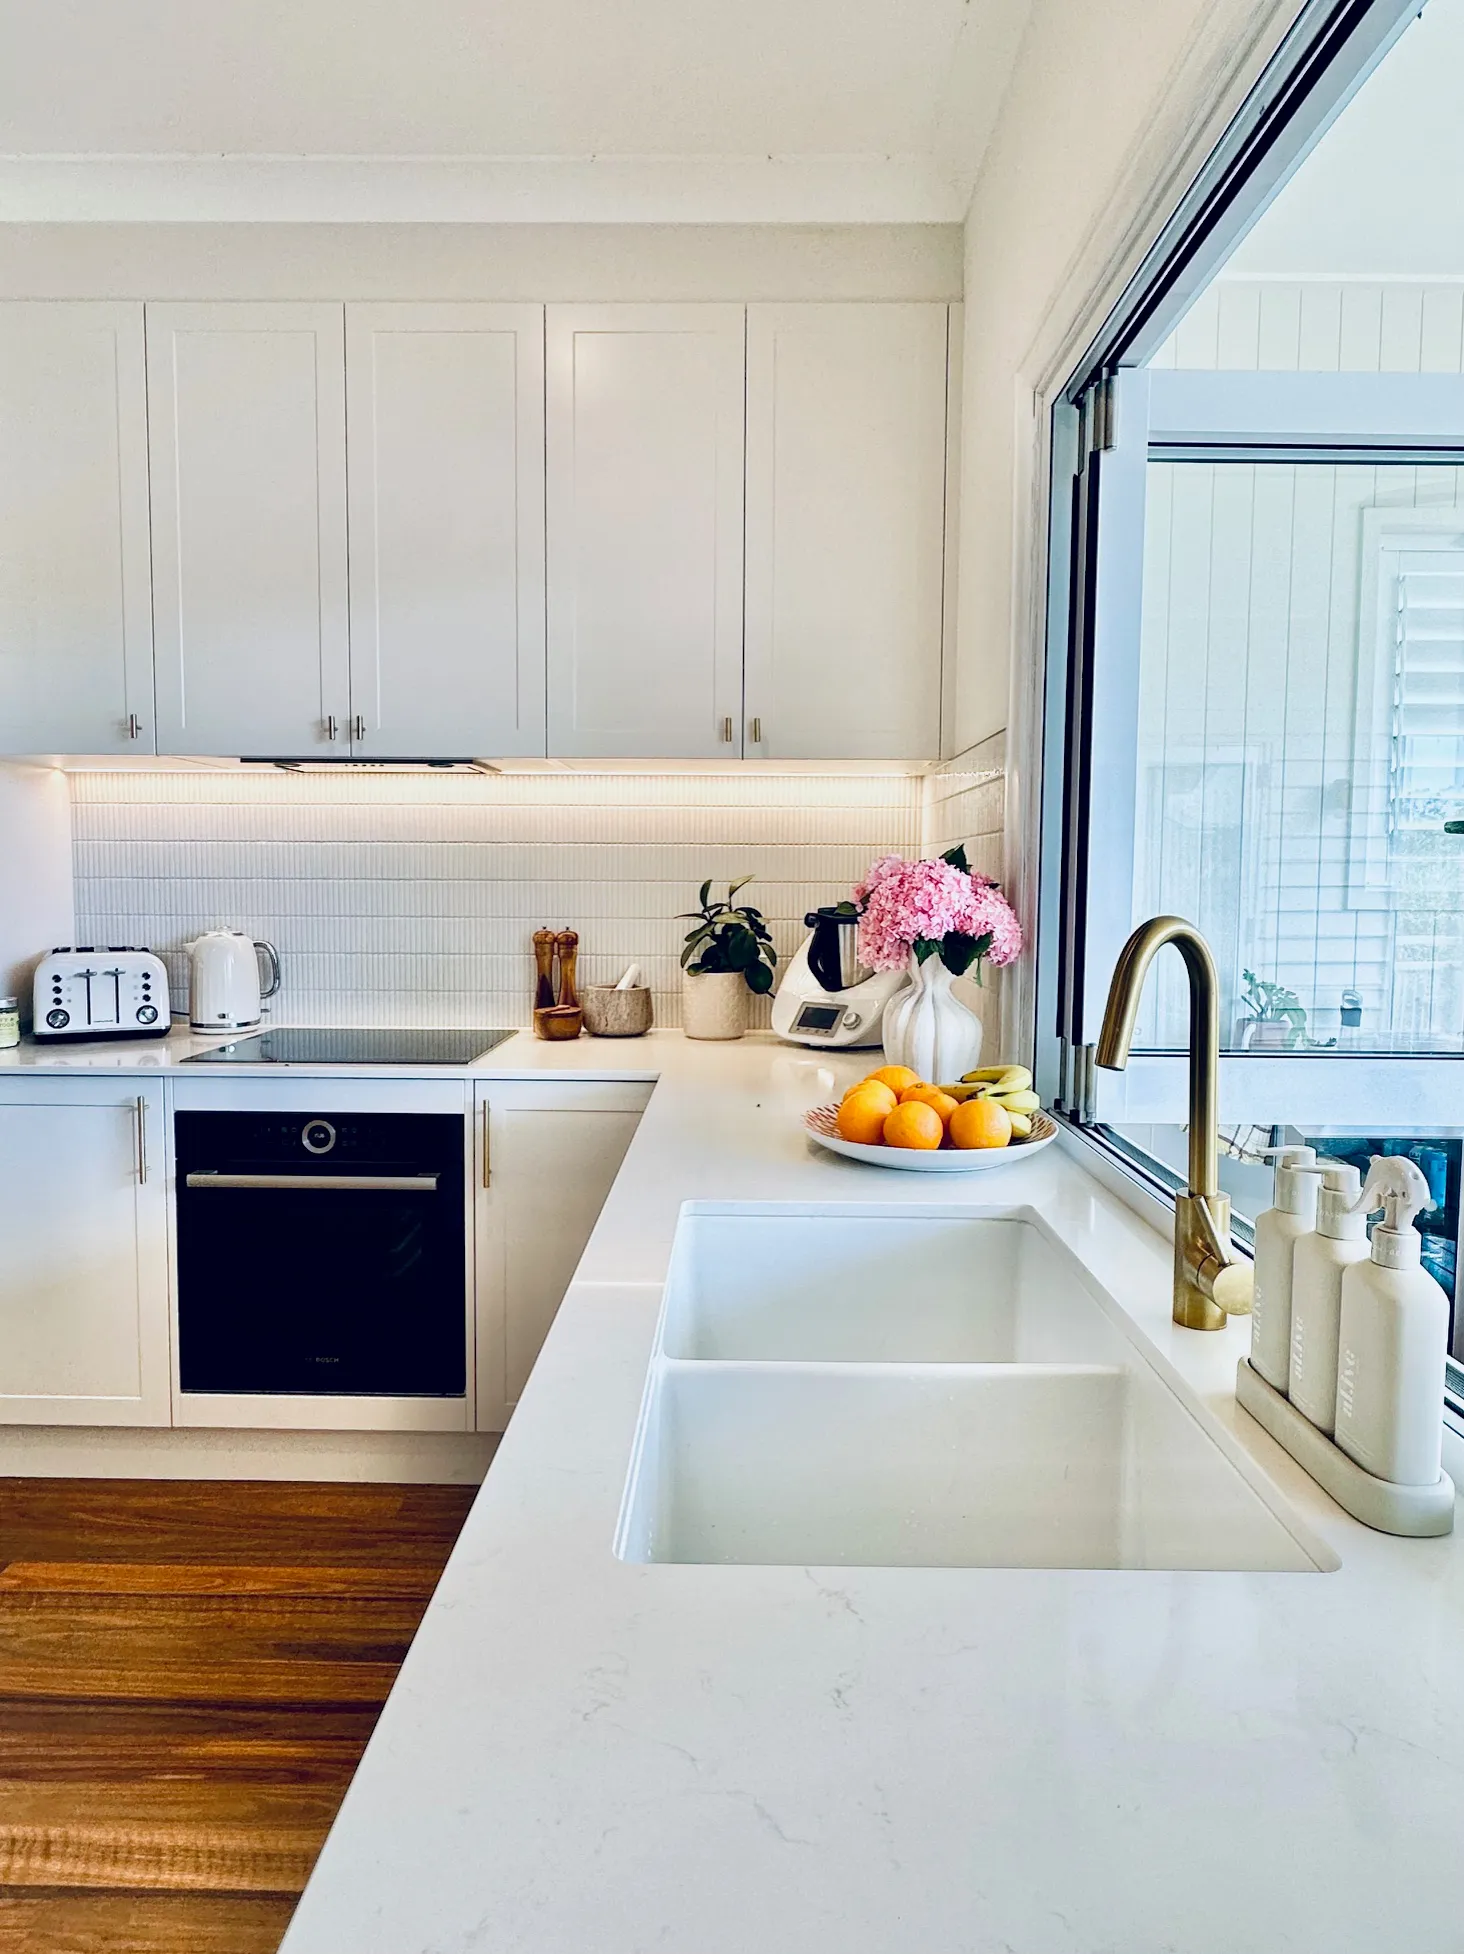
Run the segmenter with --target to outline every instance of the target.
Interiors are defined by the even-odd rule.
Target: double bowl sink
[[[626,1561],[806,1565],[1324,1571],[1337,1559],[1298,1522],[1233,1438],[1154,1364],[1139,1333],[1034,1210],[983,1213],[692,1202],[680,1217],[620,1518],[615,1550]]]

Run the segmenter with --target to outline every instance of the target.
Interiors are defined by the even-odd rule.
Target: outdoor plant
[[[963,847],[956,846],[937,859],[910,861],[891,855],[876,861],[854,893],[860,917],[859,957],[872,971],[902,969],[912,953],[919,964],[936,955],[954,976],[971,973],[979,984],[986,962],[998,967],[1011,963],[1022,952],[1023,936],[1017,917],[995,881],[971,869]]]
[[[1287,1039],[1288,1048],[1295,1048],[1306,1037],[1307,1013],[1294,990],[1258,978],[1249,968],[1242,971],[1243,982],[1242,1001],[1251,1018],[1258,1023],[1285,1023],[1290,1027]]]
[[[687,934],[680,958],[682,968],[696,975],[740,973],[749,990],[760,995],[772,991],[777,958],[763,915],[755,906],[735,904],[737,893],[754,878],[746,877],[729,884],[726,900],[710,901],[711,880],[704,881],[698,893],[699,910],[682,913],[680,920],[690,920],[697,926]]]

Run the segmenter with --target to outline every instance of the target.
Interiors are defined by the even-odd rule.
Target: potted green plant
[[[697,911],[683,913],[680,919],[692,921],[695,927],[687,934],[680,957],[683,974],[683,1030],[688,1037],[703,1039],[735,1039],[746,1029],[746,1001],[748,994],[766,995],[772,988],[777,959],[763,915],[754,906],[736,903],[737,894],[752,878],[746,877],[729,884],[726,900],[712,900],[710,878],[700,886]]]
[[[1245,1012],[1238,1025],[1237,1043],[1242,1050],[1295,1050],[1306,1038],[1307,1013],[1294,990],[1258,978],[1250,969],[1244,969],[1242,999]]]

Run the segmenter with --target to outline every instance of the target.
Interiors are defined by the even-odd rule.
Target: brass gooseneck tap
[[[1171,942],[1184,960],[1189,980],[1190,1012],[1189,1049],[1188,1189],[1176,1199],[1172,1319],[1184,1327],[1202,1330],[1222,1329],[1228,1316],[1249,1313],[1252,1295],[1252,1267],[1236,1256],[1231,1243],[1229,1197],[1219,1191],[1218,1173],[1219,986],[1213,958],[1204,937],[1182,918],[1161,915],[1138,927],[1128,939],[1115,966],[1096,1055],[1097,1065],[1121,1072],[1127,1064],[1143,983],[1156,952]]]

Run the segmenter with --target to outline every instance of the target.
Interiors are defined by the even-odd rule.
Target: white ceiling
[[[0,0],[0,217],[131,215],[406,215],[485,216],[630,216],[869,221],[960,219],[1009,78],[1030,0]],[[378,198],[388,209],[309,208]],[[577,197],[604,208],[559,209]]]

